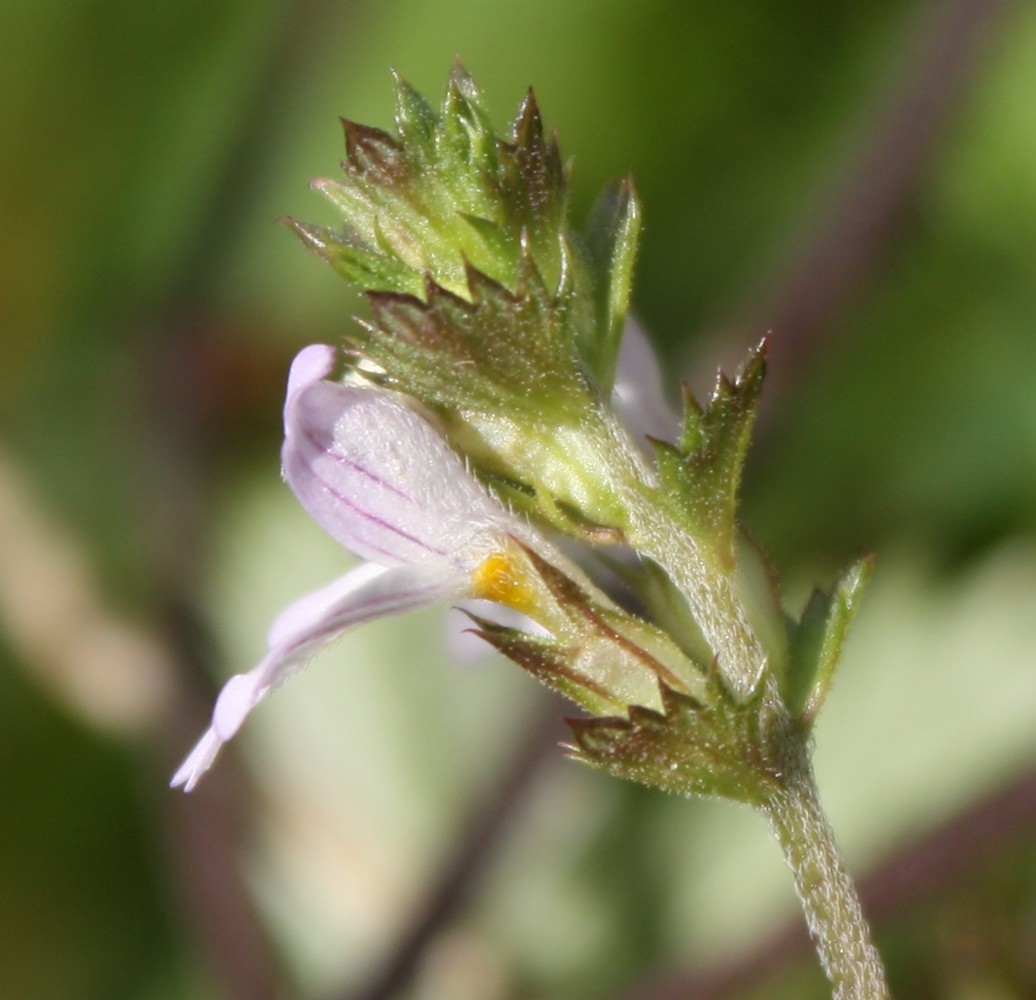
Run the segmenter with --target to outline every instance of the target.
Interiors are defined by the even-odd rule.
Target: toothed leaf
[[[737,500],[743,466],[758,405],[765,369],[765,345],[764,341],[751,355],[735,379],[720,375],[707,406],[703,410],[689,393],[685,393],[685,413],[681,436],[676,445],[655,441],[659,470],[664,485],[675,499],[681,516],[690,532],[707,546],[725,570],[734,567]]]
[[[346,153],[341,180],[319,179],[312,183],[344,216],[341,233],[288,220],[307,245],[363,290],[421,296],[427,280],[461,298],[470,298],[472,270],[518,295],[530,261],[553,302],[556,339],[565,339],[603,399],[608,397],[628,295],[638,213],[628,186],[612,199],[611,211],[595,222],[589,244],[571,228],[568,219],[567,176],[555,136],[546,134],[535,96],[529,91],[506,137],[494,132],[481,92],[460,64],[454,66],[440,110],[436,111],[397,75],[394,133],[343,119]],[[553,359],[545,355],[536,362],[544,370]],[[526,350],[537,350],[536,340],[526,344]]]
[[[591,679],[619,705],[658,706],[660,684],[689,695],[704,692],[704,677],[701,669],[688,659],[666,635],[652,625],[616,608],[590,598],[580,586],[530,549],[523,549],[529,567],[542,586],[549,617],[540,622],[575,653],[571,665],[580,675]]]
[[[526,258],[517,293],[471,268],[467,273],[467,296],[461,296],[427,280],[421,297],[387,292],[370,293],[374,322],[364,323],[353,339],[360,353],[385,371],[382,383],[413,395],[432,406],[494,413],[502,411],[535,422],[575,423],[592,398],[578,359],[563,334],[563,321],[530,259]]]
[[[710,686],[710,701],[705,703],[663,687],[663,711],[631,706],[627,718],[603,718],[568,721],[576,742],[569,750],[574,758],[623,778],[682,794],[714,795],[755,804],[766,800],[780,786],[783,745],[779,723],[769,731],[772,720],[766,713],[760,696],[737,704],[716,683]]]

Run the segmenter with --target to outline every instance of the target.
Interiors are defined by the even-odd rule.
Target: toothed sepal
[[[567,645],[550,637],[544,637],[501,625],[468,612],[469,616],[477,627],[473,631],[498,651],[548,687],[594,714],[607,715],[624,710],[624,705],[602,684],[579,670],[580,650],[578,646]]]
[[[662,630],[609,603],[600,592],[594,594],[531,549],[514,541],[504,563],[493,564],[491,578],[486,574],[477,594],[499,598],[501,582],[509,593],[514,591],[514,581],[520,581],[523,612],[544,628],[549,635],[536,635],[497,624],[468,612],[482,637],[537,678],[592,713],[607,715],[625,711],[629,705],[661,708],[660,684],[690,695],[704,691],[703,673]]]

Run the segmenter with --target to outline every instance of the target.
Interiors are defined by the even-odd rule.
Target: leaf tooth
[[[392,70],[396,86],[396,105],[395,120],[399,137],[408,142],[416,141],[423,149],[428,147],[433,137],[438,117],[423,96],[415,89],[397,72]]]
[[[702,446],[704,410],[698,402],[689,386],[686,382],[682,382],[681,386],[683,405],[683,415],[678,443],[679,451],[685,456],[695,452]]]
[[[449,81],[449,85],[459,97],[472,104],[482,104],[482,93],[473,78],[467,71],[459,57],[457,57],[452,64]]]
[[[770,336],[764,335],[740,368],[736,377],[737,386],[745,386],[751,384],[761,383],[765,375]]]
[[[345,118],[341,118],[346,148],[346,162],[342,165],[348,173],[363,176],[367,176],[381,183],[390,183],[400,179],[408,173],[402,148],[397,141],[387,133],[375,127],[360,124]]]
[[[454,65],[447,87],[442,106],[441,119],[436,137],[445,155],[476,165],[480,164],[492,172],[493,163],[494,131],[485,108],[483,96],[474,81],[458,60]]]
[[[710,395],[709,404],[712,405],[723,401],[731,397],[734,393],[734,382],[722,371],[717,371],[712,391]]]
[[[529,88],[520,106],[511,128],[511,141],[516,148],[531,147],[544,148],[542,117],[538,105],[533,89]]]

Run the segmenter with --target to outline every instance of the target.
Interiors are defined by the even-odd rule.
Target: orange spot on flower
[[[518,553],[505,550],[491,553],[472,573],[473,588],[476,596],[508,606],[523,613],[531,615],[536,605],[534,588],[529,584],[528,573]]]

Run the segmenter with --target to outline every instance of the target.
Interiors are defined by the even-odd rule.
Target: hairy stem
[[[882,962],[872,942],[853,882],[843,866],[831,828],[821,806],[811,768],[804,759],[788,773],[782,787],[760,805],[794,875],[795,885],[822,967],[834,986],[834,1000],[888,1000],[889,995]]]
[[[717,660],[718,667],[735,694],[744,699],[756,687],[767,663],[767,654],[754,631],[736,591],[732,575],[717,568],[697,539],[681,528],[649,502],[630,503],[630,541],[637,550],[653,559],[664,568],[687,600],[690,611]]]

